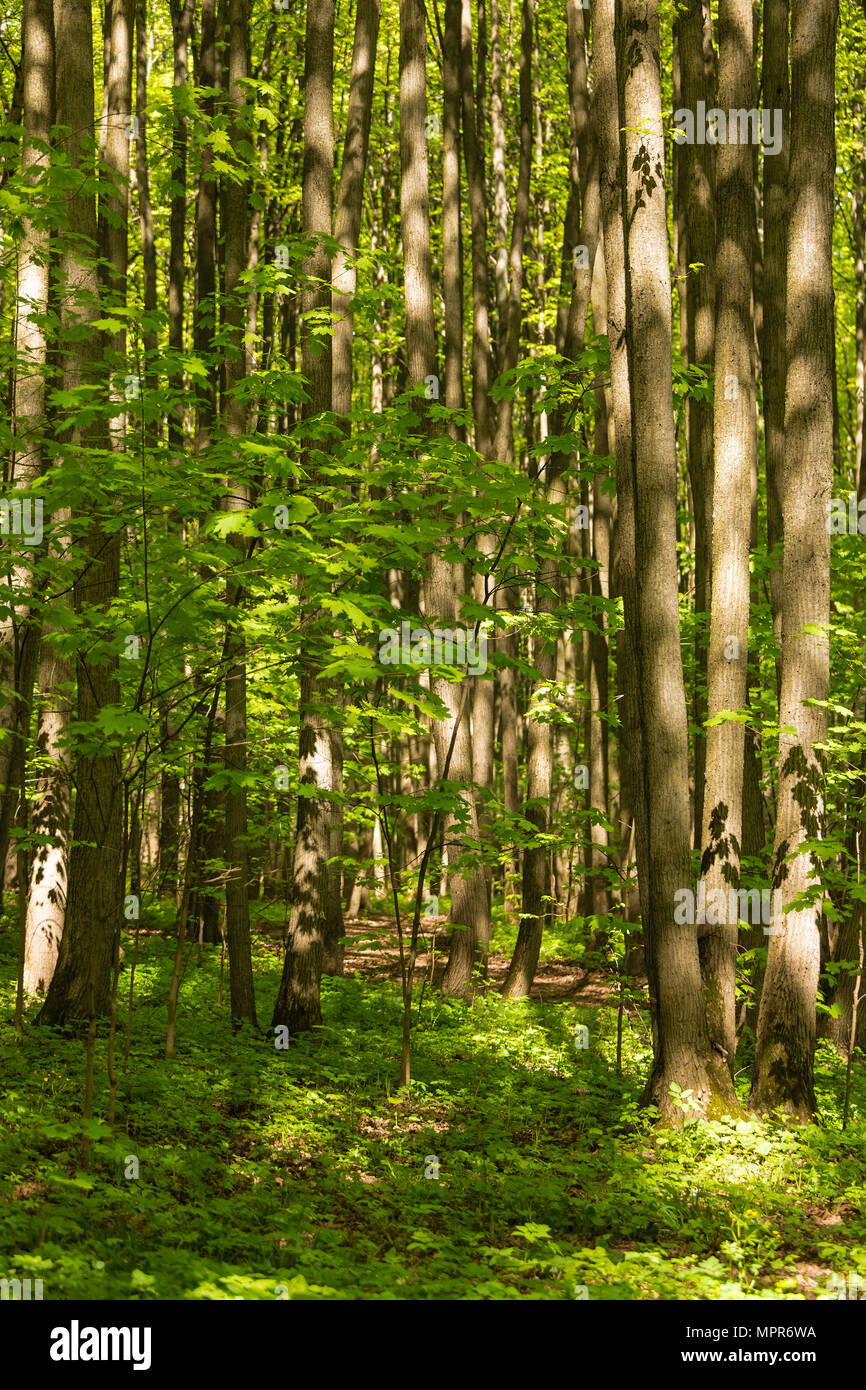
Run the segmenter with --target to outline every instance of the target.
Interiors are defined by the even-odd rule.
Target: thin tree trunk
[[[539,956],[545,921],[549,920],[551,907],[550,850],[545,840],[549,827],[553,774],[552,728],[545,711],[550,685],[556,677],[556,640],[540,640],[534,663],[537,673],[530,696],[528,716],[527,793],[524,817],[536,829],[536,840],[524,850],[521,920],[512,960],[502,989],[505,997],[523,997],[530,991]],[[561,350],[564,356],[575,362],[583,348],[593,265],[599,237],[599,197],[595,132],[590,121],[582,130],[581,152],[587,197],[581,235],[588,247],[589,268],[571,270],[572,292]],[[582,9],[575,3],[569,9],[569,21],[575,25],[570,45],[577,44],[569,56],[573,128],[577,130],[576,106],[585,103],[585,55],[579,56],[584,41]],[[536,584],[535,608],[540,615],[555,612],[561,585],[558,563],[544,562]],[[545,477],[547,503],[564,510],[568,499],[563,477],[571,456],[557,449],[548,461]],[[529,67],[532,19],[524,14],[524,42],[521,61],[521,110],[527,107],[526,124],[530,117],[528,94],[524,99],[523,69]],[[566,410],[559,406],[553,425],[554,437],[566,432]],[[520,290],[520,278],[513,255],[512,241],[511,307],[513,311],[515,284]],[[519,187],[514,224],[522,207]],[[502,431],[505,406],[500,407],[499,427]],[[510,349],[514,320],[510,321],[508,345]],[[497,435],[497,452],[502,456]]]
[[[532,80],[533,0],[522,0],[522,27],[520,69],[520,131],[518,176],[509,257],[509,283],[504,325],[500,323],[499,373],[513,370],[517,362],[522,321],[523,271],[524,242],[528,218],[532,147]],[[495,442],[495,457],[509,463],[513,458],[513,402],[503,399],[499,404]]]
[[[337,415],[348,415],[351,409],[353,369],[353,298],[357,284],[354,260],[358,248],[369,142],[376,55],[381,5],[379,0],[361,0],[356,15],[349,102],[334,234],[339,246],[333,262],[333,285],[332,306],[335,316],[332,343],[332,408]],[[343,807],[340,801],[323,804],[320,812],[330,821],[329,868],[322,966],[328,974],[343,974],[343,921],[340,862],[343,852]],[[329,732],[331,767],[327,775],[327,783],[342,794],[342,733],[336,727]]]
[[[497,344],[497,370],[501,372],[507,332],[508,300],[508,206],[507,199],[505,119],[503,114],[499,0],[491,0],[491,104],[492,167],[494,191],[494,241],[495,269],[494,276],[497,310],[496,340]]]
[[[217,374],[213,361],[217,306],[215,300],[216,278],[216,233],[217,193],[213,167],[213,151],[210,145],[203,143],[200,150],[200,170],[196,211],[196,274],[193,342],[195,354],[206,363],[206,377],[203,382],[197,375],[196,452],[200,455],[207,446],[216,413]],[[216,82],[216,39],[215,0],[202,0],[200,52],[198,68],[198,80],[201,87],[214,89]],[[215,101],[211,94],[202,99],[202,114],[206,122],[213,121]]]
[[[463,408],[463,293],[460,188],[460,97],[461,0],[445,0],[444,54],[443,59],[443,118],[442,253],[443,269],[445,404],[453,412]],[[451,418],[447,423],[448,433],[456,440],[464,433]]]
[[[491,359],[488,309],[487,213],[485,173],[483,159],[483,132],[476,124],[473,96],[472,24],[470,0],[462,0],[461,43],[462,132],[471,226],[473,328],[472,343],[472,404],[475,427],[475,448],[485,458],[490,458],[492,446],[491,405],[489,394]],[[482,61],[479,43],[478,82],[483,83]]]
[[[252,975],[246,840],[248,827],[246,789],[242,782],[247,764],[246,640],[241,613],[244,601],[243,582],[230,575],[226,595],[229,611],[234,609],[227,646],[228,667],[225,685],[225,767],[237,779],[227,786],[225,796],[226,846],[229,863],[226,887],[226,929],[229,963],[231,1016],[234,1027],[247,1022],[256,1027],[255,993]],[[221,216],[225,245],[225,321],[228,347],[225,362],[225,391],[222,402],[222,423],[230,441],[242,440],[247,428],[247,409],[237,387],[246,373],[243,337],[245,306],[240,279],[247,266],[247,189],[244,183],[223,179]],[[229,0],[228,103],[230,116],[229,141],[236,150],[249,135],[245,116],[246,88],[242,85],[248,77],[249,23],[248,0]],[[224,507],[229,511],[245,510],[251,503],[251,488],[245,477],[232,479]],[[234,531],[229,536],[240,566],[246,556],[246,541]]]
[[[136,55],[136,116],[138,123],[135,164],[142,257],[142,296],[145,315],[150,316],[143,326],[143,337],[147,364],[146,379],[146,393],[151,399],[157,388],[156,360],[158,345],[156,321],[157,305],[157,265],[149,179],[147,89],[148,67],[148,43],[147,0],[136,0],[135,11]],[[156,425],[150,424],[146,431],[152,440],[156,433]]]
[[[173,78],[172,181],[175,187],[170,206],[169,233],[169,276],[168,289],[169,347],[174,355],[169,376],[177,393],[182,393],[183,375],[178,363],[184,347],[183,339],[186,254],[185,237],[188,125],[183,109],[188,81],[188,44],[194,9],[194,0],[170,0],[174,58]],[[169,442],[173,449],[181,450],[183,441],[183,408],[179,401],[174,401],[168,415]]]
[[[712,593],[713,497],[713,403],[692,393],[688,399],[687,458],[694,510],[695,540],[694,609],[695,615],[695,678],[692,697],[692,718],[695,725],[695,843],[699,848],[702,835],[706,749],[707,630]],[[708,143],[695,141],[687,144],[683,152],[684,175],[680,189],[685,215],[688,270],[685,287],[687,363],[709,374],[713,370],[716,303],[716,207],[714,185],[716,152]],[[697,117],[698,101],[709,111],[715,105],[712,23],[708,0],[689,0],[688,8],[678,20],[683,106]]]
[[[779,154],[766,153],[763,165],[763,330],[761,336],[761,361],[765,448],[768,553],[776,559],[769,576],[774,642],[776,648],[777,698],[780,694],[781,671],[780,656],[782,625],[782,559],[783,525],[782,502],[785,451],[786,301],[788,217],[787,212],[787,186],[789,155],[789,111],[790,103],[788,47],[789,0],[767,0],[763,44],[763,100],[766,107],[782,111],[783,144]]]

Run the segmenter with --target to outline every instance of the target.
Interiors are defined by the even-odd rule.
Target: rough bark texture
[[[24,985],[31,992],[46,992],[54,974],[66,916],[70,798],[70,752],[63,736],[72,714],[68,686],[73,674],[73,662],[51,646],[50,634],[46,633],[41,650],[39,680],[40,694],[36,746],[40,755],[49,759],[49,765],[38,778],[32,813],[32,829],[35,834],[52,838],[35,849],[31,869],[26,925]]]
[[[695,842],[700,845],[702,830],[706,741],[702,726],[706,717],[707,625],[711,599],[713,490],[713,403],[690,395],[688,403],[687,458],[694,510],[695,544],[694,611],[697,616],[695,651],[697,675],[692,696],[692,718],[698,730],[695,736]],[[685,298],[686,314],[686,354],[688,363],[709,373],[713,370],[716,297],[715,257],[716,219],[714,159],[718,154],[711,145],[695,142],[682,146],[684,175],[680,191],[685,213],[686,261],[696,268],[687,271]],[[715,105],[711,18],[708,0],[688,0],[687,9],[679,15],[678,28],[683,107],[696,114],[698,101],[703,101],[708,111]]]
[[[290,923],[282,979],[273,1014],[273,1026],[286,1025],[292,1033],[312,1028],[321,1022],[320,987],[329,900],[333,818],[326,793],[342,791],[342,761],[335,756],[332,722],[311,661],[302,664],[300,700],[299,791]],[[334,0],[316,0],[307,7],[302,215],[304,233],[318,237],[304,268],[307,279],[301,307],[304,314],[329,306],[330,295],[326,287],[331,267],[323,237],[330,235],[332,222],[332,180],[334,159],[333,88]],[[331,409],[333,390],[331,339],[318,343],[306,325],[302,330],[302,370],[309,384],[309,399],[304,413],[309,418]],[[311,452],[309,467],[317,466]]]
[[[108,1012],[113,948],[120,917],[123,886],[120,879],[123,800],[119,754],[105,743],[95,752],[76,752],[73,775],[77,791],[70,862],[67,918],[54,975],[39,1019],[52,1024],[80,1021]],[[69,392],[98,377],[103,351],[102,333],[95,329],[82,336],[81,326],[99,317],[101,294],[96,264],[97,222],[93,189],[83,182],[67,201],[69,228],[82,240],[67,244],[60,261],[62,389]],[[57,121],[71,130],[67,145],[71,165],[85,171],[91,162],[83,144],[94,122],[93,59],[91,9],[83,0],[65,0],[55,11],[57,65],[56,88]],[[109,484],[94,507],[86,543],[90,562],[75,582],[75,610],[89,614],[96,626],[119,589],[119,538],[111,518]],[[99,650],[95,631],[79,649],[77,661],[77,720],[94,724],[103,706],[120,704],[116,656]],[[126,121],[129,111],[129,62],[125,39],[117,38],[118,64],[127,55],[125,76],[117,71],[109,82],[106,154],[119,174],[129,156]],[[70,455],[84,447],[107,447],[103,426],[74,424],[63,440]],[[118,148],[122,119],[123,149]]]
[[[635,559],[634,493],[631,466],[631,407],[625,325],[626,321],[623,230],[619,140],[620,122],[614,46],[614,0],[597,0],[593,10],[595,90],[594,104],[599,133],[600,165],[600,191],[607,290],[607,330],[610,360],[611,410],[608,419],[616,461],[616,512],[612,546],[612,593],[623,598],[628,611],[635,612],[637,601]],[[620,699],[621,833],[624,847],[623,868],[626,872],[634,857],[633,838],[640,839],[642,862],[648,857],[644,789],[640,771],[643,765],[642,734],[638,714],[634,629],[630,626],[617,633],[617,677]],[[648,921],[648,885],[643,877],[639,888],[644,921]],[[636,921],[635,893],[625,895],[629,921]],[[651,999],[654,1024],[656,1013],[655,1003]]]
[[[213,173],[213,149],[203,143],[200,152],[200,171],[196,210],[196,284],[193,340],[195,352],[207,360],[207,377],[205,381],[196,378],[197,407],[196,448],[200,453],[206,446],[216,413],[216,368],[207,359],[212,352],[216,317],[214,296],[216,283],[216,223],[217,201],[216,184]],[[214,88],[216,81],[216,39],[215,0],[202,0],[200,52],[197,78],[200,86]],[[202,113],[207,121],[214,117],[214,96],[205,96],[202,102]]]
[[[451,410],[461,410],[463,405],[463,305],[462,238],[460,198],[460,90],[461,0],[446,0],[443,57],[443,115],[442,254],[443,268],[445,404]],[[462,430],[452,418],[447,424],[448,432],[454,440],[463,436]]]
[[[483,135],[476,124],[473,91],[472,31],[470,0],[462,0],[461,37],[462,136],[467,180],[471,230],[473,328],[472,339],[472,404],[475,426],[475,448],[486,458],[491,456],[492,443],[491,404],[489,396],[491,362],[488,305],[487,212],[485,177],[481,139]],[[484,76],[479,50],[478,79],[480,85]]]
[[[751,483],[757,457],[752,309],[752,149],[746,144],[728,143],[719,147],[716,185],[718,208],[718,280],[715,358],[713,513],[720,520],[713,530],[712,592],[708,673],[708,713],[711,720],[728,711],[742,711],[746,708],[750,578]],[[740,721],[726,720],[707,729],[701,872],[708,894],[740,887],[745,727]],[[710,1041],[733,1071],[736,1047],[735,976],[739,925],[725,914],[725,921],[698,930]],[[719,15],[720,70],[719,101],[723,111],[752,108],[752,0],[721,0]]]
[[[49,231],[38,218],[24,217],[17,255],[18,297],[16,322],[14,392],[14,445],[10,482],[15,493],[25,492],[44,470],[47,461],[43,449],[48,335],[46,316],[49,300]],[[5,864],[22,781],[40,636],[40,621],[31,608],[34,551],[23,545],[10,565],[8,584],[12,592],[2,597],[7,613],[0,621],[0,863]],[[38,207],[45,196],[39,188],[47,163],[47,148],[54,119],[54,20],[51,0],[27,0],[22,13],[23,39],[21,68],[23,141],[22,171]],[[2,877],[0,873],[0,904],[2,900]]]
[[[49,304],[49,232],[25,218],[18,250],[18,310],[16,343],[14,487],[24,487],[45,468],[41,439],[45,424],[45,399],[48,335],[44,316]],[[46,164],[45,150],[54,120],[55,94],[54,16],[51,0],[26,0],[22,16],[24,41],[22,57],[24,138],[21,168],[35,187]],[[0,841],[0,863],[5,863],[14,791],[21,785],[19,758],[23,760],[28,732],[40,624],[31,620],[28,609],[17,610],[0,627],[3,661],[0,679],[5,684],[10,677],[18,698],[13,724],[18,744],[6,739],[1,742],[0,781],[4,789],[4,826]],[[24,987],[31,991],[46,989],[53,974],[65,915],[65,867],[63,863],[63,897],[35,920],[34,893],[31,889],[25,932]],[[43,845],[34,855],[34,867],[43,870],[43,879],[53,882],[52,850]],[[33,824],[41,822],[42,796],[60,788],[49,775],[39,786]],[[29,571],[14,566],[12,588],[30,583]],[[68,831],[68,786],[64,826]],[[3,725],[8,726],[4,701]],[[18,883],[19,892],[26,892],[26,885]],[[5,664],[11,657],[12,671]]]
[[[674,892],[689,884],[691,875],[686,705],[680,645],[676,545],[677,472],[672,399],[670,293],[658,50],[659,28],[657,4],[624,0],[617,23],[617,64],[620,99],[623,220],[625,228],[626,330],[632,412],[632,468],[635,505],[637,604],[625,617],[635,631],[640,721],[644,737],[643,792],[647,808],[648,853],[642,864],[638,844],[638,873],[648,881],[650,987],[657,999],[658,1042],[644,1098],[674,1123],[682,1120],[669,1094],[672,1082],[692,1091],[694,1104],[706,1113],[717,1103],[734,1104],[730,1075],[714,1062],[706,1027],[695,927],[674,923]]]
[[[228,948],[231,1014],[234,1027],[248,1021],[255,1027],[256,1017],[251,955],[248,883],[246,787],[228,784],[225,797],[226,845],[229,864],[226,886],[226,931]],[[243,182],[223,180],[221,221],[225,230],[225,321],[229,346],[225,364],[225,391],[222,403],[222,422],[229,440],[241,440],[247,429],[246,406],[237,389],[246,372],[243,333],[245,307],[240,280],[247,264],[247,191]],[[240,613],[243,603],[243,581],[233,572],[227,584],[228,609],[234,609],[227,646],[228,668],[225,685],[225,767],[240,778],[247,771],[246,643]],[[244,119],[246,92],[241,84],[248,75],[249,27],[248,0],[229,0],[228,100],[230,116],[229,139],[235,148],[249,136]],[[225,506],[228,511],[244,510],[251,502],[251,489],[245,478],[231,479]],[[246,553],[246,541],[235,532],[229,538],[237,554],[236,566],[241,567]]]
[[[520,134],[518,175],[510,247],[508,296],[505,308],[505,323],[500,322],[499,372],[511,371],[517,363],[522,315],[524,242],[528,218],[532,146],[532,74],[533,0],[522,0],[521,49],[519,79]],[[500,460],[511,461],[513,454],[513,403],[503,399],[499,404],[495,442],[495,454]]]
[[[376,54],[381,5],[381,0],[361,0],[357,8],[350,89],[334,235],[341,248],[334,257],[332,306],[335,314],[333,340],[333,411],[346,415],[351,409],[353,324],[352,303],[356,285],[356,273],[353,260],[357,250],[362,215],[364,182],[368,151]]]
[[[784,909],[798,896],[814,889],[815,901],[785,912],[780,931],[771,935],[758,1026],[750,1106],[761,1112],[780,1106],[805,1120],[814,1112],[815,1003],[819,973],[820,867],[801,846],[804,839],[822,836],[825,755],[818,746],[827,738],[827,711],[804,701],[827,701],[829,689],[830,539],[827,523],[833,476],[834,297],[832,271],[832,237],[835,148],[834,62],[838,11],[836,0],[794,0],[791,9],[791,134],[788,216],[785,445],[783,513],[782,657],[777,815],[772,886],[781,888]]]
[[[138,131],[136,143],[135,176],[138,203],[142,260],[142,287],[143,307],[146,315],[155,315],[157,310],[157,265],[149,177],[147,112],[148,45],[147,0],[136,0],[135,9],[136,96],[135,103]],[[156,356],[159,348],[155,317],[143,323],[143,336],[147,367],[145,380],[146,396],[151,401],[157,388]],[[157,431],[156,422],[150,422],[147,429],[148,439],[154,441]]]
[[[771,555],[778,550],[769,579],[774,638],[778,651],[781,643],[782,580],[781,547],[783,539],[782,501],[785,445],[785,343],[788,216],[787,211],[787,184],[789,153],[789,125],[788,0],[767,0],[763,44],[763,102],[769,109],[783,111],[783,137],[781,153],[763,157],[763,306],[761,342],[761,360],[765,447],[767,514],[767,544]],[[780,659],[777,655],[777,696],[781,673]]]

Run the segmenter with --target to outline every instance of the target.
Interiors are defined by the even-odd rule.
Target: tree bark
[[[671,1123],[683,1121],[669,1093],[672,1083],[692,1092],[693,1103],[704,1113],[735,1104],[730,1075],[712,1054],[705,1019],[695,927],[674,922],[674,893],[689,884],[691,878],[687,724],[679,628],[676,538],[678,484],[672,401],[670,295],[659,62],[658,4],[624,0],[617,19],[617,64],[620,100],[623,221],[625,229],[626,323],[632,423],[632,468],[635,508],[637,606],[625,615],[635,634],[639,714],[643,735],[643,793],[647,809],[648,853],[642,864],[638,844],[638,870],[648,880],[648,957],[658,1012],[658,1043],[644,1096]]]
[[[625,610],[633,614],[637,605],[634,497],[631,463],[631,406],[626,338],[625,263],[619,149],[620,114],[615,61],[613,0],[596,0],[593,11],[594,104],[599,133],[600,165],[600,194],[607,289],[607,333],[610,365],[611,407],[608,419],[616,461],[616,509],[612,545],[611,593],[624,598]],[[641,846],[641,863],[647,863],[648,847],[643,778],[643,743],[637,700],[637,660],[634,629],[630,623],[617,634],[617,685],[621,697],[620,764],[622,782],[621,803],[621,829],[624,852],[622,867],[625,872],[633,860],[632,829]],[[642,921],[648,922],[648,884],[644,874],[639,884]],[[636,921],[634,894],[625,893],[629,921]],[[651,993],[651,1010],[655,1029],[658,1001]]]
[[[231,1020],[234,1027],[249,1023],[256,1027],[255,995],[252,975],[246,838],[248,829],[245,777],[247,762],[246,640],[241,613],[244,600],[243,580],[233,572],[226,583],[226,599],[231,614],[227,654],[228,667],[225,685],[225,767],[237,779],[227,785],[225,797],[226,843],[229,864],[226,886],[226,929],[229,963]],[[229,441],[242,440],[247,428],[247,410],[238,388],[245,374],[244,328],[245,302],[240,279],[247,266],[247,216],[248,194],[246,183],[223,179],[221,221],[224,228],[225,258],[224,321],[227,331],[222,422]],[[228,102],[230,118],[229,139],[234,150],[250,137],[245,120],[246,90],[243,84],[248,75],[249,31],[249,0],[229,0]],[[246,477],[236,476],[230,484],[224,507],[229,511],[245,510],[251,503],[251,489]],[[228,537],[237,554],[236,566],[241,567],[246,557],[246,541],[234,531]]]
[[[694,510],[695,540],[694,611],[696,616],[695,647],[696,676],[692,699],[692,718],[697,730],[695,736],[695,844],[700,847],[703,819],[706,742],[707,629],[712,593],[713,497],[713,403],[690,394],[688,402],[687,458]],[[687,362],[709,374],[713,371],[716,303],[716,244],[715,159],[719,157],[709,144],[694,142],[684,146],[684,176],[681,190],[685,213],[687,260],[695,269],[688,269],[685,288]],[[688,7],[678,20],[683,106],[697,117],[697,102],[702,101],[707,111],[715,105],[712,23],[708,0],[688,0]]]
[[[746,708],[750,581],[749,564],[752,474],[757,465],[757,448],[752,315],[752,151],[746,143],[719,146],[716,189],[718,206],[717,297],[715,360],[713,515],[724,520],[712,530],[712,585],[707,707],[710,720]],[[708,728],[701,868],[707,894],[720,891],[729,903],[729,889],[740,886],[745,727],[741,721],[727,719]],[[726,1057],[732,1076],[736,1049],[735,979],[739,924],[726,910],[723,921],[700,928],[699,941],[710,1040],[715,1050]],[[721,0],[719,12],[719,104],[724,111],[752,108],[752,0]]]
[[[346,416],[351,411],[352,377],[353,315],[352,302],[356,287],[356,274],[354,263],[360,231],[365,174],[367,163],[381,0],[361,0],[357,8],[349,99],[334,234],[340,248],[334,257],[332,306],[334,311],[333,354],[333,411]]]
[[[119,752],[104,741],[96,751],[75,751],[73,780],[77,790],[70,861],[66,924],[52,981],[39,1020],[54,1025],[92,1019],[109,1011],[111,968],[122,903],[121,856],[123,799]],[[73,235],[60,257],[62,378],[64,392],[99,380],[103,348],[102,332],[92,326],[101,309],[101,292],[95,258],[81,247],[98,243],[96,207],[91,185],[92,157],[84,146],[93,123],[93,43],[90,5],[81,0],[63,0],[55,10],[57,123],[70,128],[67,146],[71,165],[86,176],[67,201],[68,226]],[[103,508],[110,514],[110,484],[92,515],[85,545],[88,563],[75,582],[74,607],[96,624],[109,609],[119,589],[119,534],[113,522],[103,520]],[[109,81],[106,155],[118,177],[128,176],[129,148],[126,125],[130,100],[130,43],[128,11],[119,5]],[[77,660],[77,720],[94,726],[103,707],[120,703],[116,655],[100,652],[95,635],[79,648]],[[104,426],[73,424],[67,435],[64,463],[81,447],[107,448]],[[90,324],[90,331],[82,336],[81,326]]]
[[[50,231],[40,218],[25,215],[17,252],[18,303],[15,322],[14,437],[11,482],[15,493],[24,493],[45,470],[46,378],[48,359],[48,332]],[[25,761],[40,637],[41,621],[32,611],[33,586],[32,549],[17,552],[9,572],[10,595],[3,600],[9,614],[0,620],[0,793],[0,866],[6,862]],[[55,95],[54,15],[51,0],[26,0],[22,16],[21,94],[23,127],[22,174],[39,208],[45,196],[39,186],[47,164],[51,128],[54,123]],[[0,906],[3,885],[0,871]]]
[[[833,477],[834,300],[832,254],[835,129],[834,67],[838,8],[836,0],[793,0],[791,8],[791,133],[788,205],[785,440],[783,509],[782,656],[777,815],[772,886],[781,888],[784,913],[769,941],[767,968],[760,1008],[750,1106],[762,1112],[779,1107],[806,1121],[814,1113],[814,1057],[820,948],[821,865],[802,844],[823,834],[827,710],[804,702],[829,699],[830,544],[828,519]],[[808,905],[791,906],[806,893]]]
[[[517,362],[522,316],[524,242],[528,217],[532,150],[532,57],[534,0],[521,0],[521,47],[519,87],[520,136],[518,176],[510,245],[508,298],[505,308],[505,323],[500,322],[499,373],[513,370]],[[495,442],[495,456],[506,463],[513,459],[513,403],[504,398],[499,404]]]
[[[342,763],[334,757],[333,733],[311,661],[304,659],[301,666],[299,769],[299,791],[291,911],[284,970],[271,1024],[288,1026],[290,1034],[309,1029],[321,1023],[320,986],[330,889],[329,859],[332,847],[332,803],[320,794],[341,791]],[[331,305],[328,279],[332,268],[323,238],[332,234],[332,180],[334,161],[333,99],[334,0],[311,0],[307,7],[302,214],[304,234],[318,238],[304,268],[306,282],[302,297],[302,370],[309,383],[309,398],[304,410],[308,419],[331,409],[333,396],[333,368],[330,338],[318,345],[303,316]],[[310,441],[310,468],[315,469],[314,442]]]
[[[54,975],[66,916],[70,798],[70,752],[64,736],[72,713],[68,687],[73,675],[73,662],[52,646],[50,633],[45,633],[40,657],[39,708],[36,747],[40,756],[49,759],[49,767],[39,774],[33,805],[31,826],[34,834],[52,839],[35,847],[32,859],[25,937],[24,986],[31,992],[46,993]]]
[[[217,374],[213,358],[217,308],[215,296],[216,284],[216,235],[217,193],[213,165],[213,149],[203,142],[200,152],[200,169],[196,211],[196,265],[195,310],[193,324],[193,344],[196,355],[203,359],[207,375],[203,382],[197,375],[196,452],[200,455],[208,444],[216,413]],[[201,30],[198,81],[200,86],[213,89],[216,85],[216,33],[215,0],[201,0]],[[215,102],[211,94],[202,99],[202,113],[205,121],[213,121]]]
[[[790,103],[788,42],[789,0],[767,0],[763,45],[763,81],[764,103],[772,110],[782,110],[783,144],[779,155],[765,154],[763,166],[763,325],[761,337],[761,361],[765,446],[768,553],[775,559],[769,578],[774,640],[776,649],[777,699],[780,695],[781,673],[780,657],[782,620],[782,558],[783,530],[782,497],[784,481],[785,427],[787,240],[788,236],[787,197]]]

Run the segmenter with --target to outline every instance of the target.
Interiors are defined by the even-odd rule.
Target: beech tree
[[[814,1112],[815,1003],[820,962],[819,921],[821,894],[818,845],[824,834],[827,718],[826,707],[829,691],[829,622],[830,538],[828,522],[833,483],[833,443],[834,297],[832,267],[833,194],[836,162],[834,68],[838,6],[831,0],[813,7],[791,0],[791,137],[788,191],[785,430],[782,524],[784,540],[778,800],[773,862],[773,885],[781,889],[784,916],[771,936],[758,1022],[751,1104],[757,1111],[781,1107],[804,1119]]]
[[[712,1050],[703,1003],[696,931],[674,919],[674,893],[690,881],[686,710],[676,593],[676,465],[671,375],[668,254],[658,54],[658,7],[625,3],[618,18],[617,61],[621,120],[621,181],[625,227],[626,333],[632,418],[631,462],[634,484],[637,606],[626,618],[636,633],[636,672],[643,743],[648,855],[642,866],[638,845],[638,872],[649,878],[646,930],[651,992],[656,999],[658,1046],[647,1091],[662,1113],[671,1113],[670,1083],[692,1091],[703,1110],[735,1103],[730,1079]]]

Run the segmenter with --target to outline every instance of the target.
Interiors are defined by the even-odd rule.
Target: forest
[[[866,1299],[866,600],[866,0],[0,0],[0,1300],[88,1301],[534,1301],[799,1303]]]

